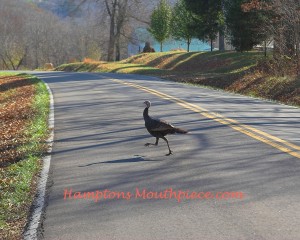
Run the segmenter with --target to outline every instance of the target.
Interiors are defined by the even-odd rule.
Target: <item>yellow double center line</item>
[[[300,153],[296,151],[300,151],[300,146],[291,143],[279,138],[257,129],[247,125],[240,123],[235,120],[228,118],[216,113],[208,111],[208,110],[197,105],[190,103],[178,98],[160,92],[150,88],[144,87],[139,85],[124,81],[115,79],[110,79],[113,81],[119,83],[139,89],[157,96],[163,99],[171,101],[176,103],[184,108],[189,109],[206,117],[214,120],[220,123],[228,126],[238,131],[251,137],[274,147],[275,148],[287,153],[295,157],[300,159]]]

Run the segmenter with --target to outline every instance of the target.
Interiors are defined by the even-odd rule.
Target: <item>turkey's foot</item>
[[[167,154],[165,155],[168,156],[169,156],[173,154],[173,151],[171,151]]]
[[[157,144],[149,143],[147,143],[143,146],[151,146],[152,145],[157,146]]]

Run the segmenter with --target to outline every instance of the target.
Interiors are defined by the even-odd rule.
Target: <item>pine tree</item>
[[[265,16],[261,13],[257,11],[246,11],[242,9],[242,4],[246,1],[242,0],[227,0],[226,3],[226,12],[225,12],[227,31],[228,29],[229,36],[231,43],[237,51],[247,51],[251,50],[254,46],[263,42],[266,38],[266,32],[262,31],[261,25],[263,25]]]
[[[223,10],[223,0],[184,0],[188,8],[197,15],[198,20],[197,29],[197,35],[199,39],[204,40],[210,40],[211,46],[211,52],[213,49],[213,40],[215,40],[217,36],[218,32],[222,31],[224,23]]]

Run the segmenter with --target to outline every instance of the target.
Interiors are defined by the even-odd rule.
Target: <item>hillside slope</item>
[[[263,58],[263,54],[259,52],[249,52],[245,53],[229,52],[175,52],[152,53],[136,55],[122,61],[110,63],[106,62],[96,62],[87,60],[83,62],[77,63],[65,64],[60,66],[55,70],[64,71],[80,71],[103,72],[143,74],[156,76],[176,81],[202,85],[225,90],[251,96],[264,98],[277,101],[288,104],[300,106],[300,79],[295,76],[277,77],[266,74],[259,70],[258,64]]]

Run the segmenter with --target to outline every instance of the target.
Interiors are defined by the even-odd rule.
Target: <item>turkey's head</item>
[[[146,107],[146,108],[150,108],[151,104],[151,102],[147,100],[147,101],[144,102],[144,103]]]

